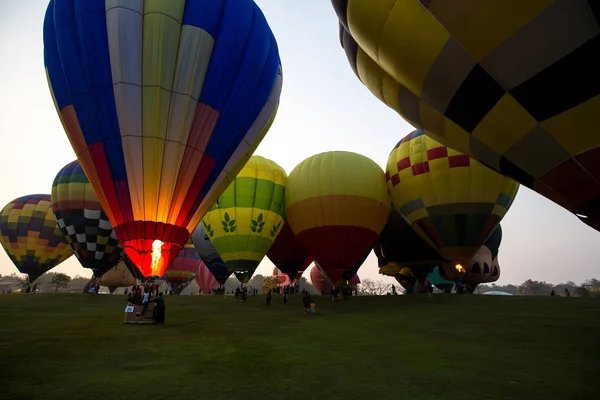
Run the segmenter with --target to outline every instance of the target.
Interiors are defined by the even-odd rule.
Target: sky
[[[301,161],[315,154],[335,150],[352,151],[371,158],[384,169],[389,153],[399,140],[414,129],[398,115],[373,96],[360,82],[354,74],[339,43],[337,18],[329,1],[257,0],[267,19],[278,42],[283,68],[283,87],[278,115],[269,132],[255,153],[275,161],[289,173]],[[49,92],[44,69],[42,34],[43,19],[48,0],[3,0],[0,23],[0,125],[0,207],[18,197],[35,193],[50,193],[54,177],[62,167],[76,158],[58,117]],[[502,222],[503,238],[499,254],[501,276],[498,284],[518,284],[527,279],[543,280],[555,283],[600,278],[597,258],[600,253],[600,233],[580,222],[575,216],[529,189],[522,186],[512,207]],[[375,255],[371,254],[359,271],[359,276],[393,283],[393,279],[379,275]],[[73,275],[91,276],[91,272],[82,268],[74,256],[52,270]],[[18,272],[4,251],[0,251],[0,275]],[[274,265],[265,257],[255,273],[270,275]]]

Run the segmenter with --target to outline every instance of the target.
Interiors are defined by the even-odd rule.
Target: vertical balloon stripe
[[[124,155],[127,174],[127,188],[130,194],[132,212],[135,219],[144,219],[143,206],[144,201],[143,192],[143,169],[135,166],[142,165],[142,91],[141,87],[142,71],[142,43],[143,1],[106,0],[106,24],[114,97],[122,139],[122,150]]]

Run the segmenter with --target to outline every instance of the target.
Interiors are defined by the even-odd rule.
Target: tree
[[[266,294],[269,290],[273,290],[276,289],[280,282],[279,277],[271,276],[269,276],[264,278],[262,288],[262,292]]]
[[[364,279],[359,286],[358,290],[359,294],[364,295],[376,296],[377,295],[384,295],[391,290],[389,285],[381,281],[377,281],[370,279]]]
[[[59,287],[60,288],[66,288],[71,280],[70,276],[63,273],[54,273],[52,277],[51,283],[55,285],[55,292],[58,292]]]

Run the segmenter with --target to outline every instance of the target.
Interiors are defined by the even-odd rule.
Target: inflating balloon
[[[440,144],[420,131],[414,131],[399,142],[389,156],[386,174],[389,191],[395,208],[411,225],[416,232],[446,260],[465,265],[483,244],[496,228],[512,204],[518,189],[518,184],[465,155]]]
[[[125,262],[121,261],[121,262],[107,272],[103,273],[98,282],[99,285],[108,287],[111,294],[119,287],[128,287],[132,286],[136,284],[136,278],[131,272],[131,271]]]
[[[331,0],[339,18],[342,44],[354,72],[373,94],[412,124],[442,143],[462,152],[534,190],[569,210],[595,229],[600,229],[600,170],[597,166],[600,144],[597,128],[600,124],[600,84],[597,77],[600,66],[597,55],[600,33],[596,8],[591,1],[577,0],[511,1],[484,0],[472,1],[377,0],[377,7],[364,0]]]
[[[199,0],[139,1],[128,2],[97,0],[75,1],[50,0],[44,23],[44,58],[50,88],[57,110],[70,141],[127,255],[146,276],[161,276],[189,238],[191,232],[248,160],[270,127],[277,111],[282,83],[282,73],[276,41],[262,12],[252,0],[224,1]]]
[[[266,255],[274,265],[282,272],[290,277],[290,279],[295,280],[297,276],[302,274],[308,267],[312,261],[310,254],[304,249],[295,236],[288,223],[284,222],[280,232]]]
[[[247,283],[257,267],[268,251],[281,230],[283,224],[285,193],[287,177],[286,171],[274,162],[259,156],[253,156],[202,221],[204,228],[215,247],[228,267],[242,283]]]
[[[178,255],[172,263],[168,267],[165,272],[164,277],[173,292],[178,295],[191,283],[199,269],[202,261],[195,249],[191,240],[189,240],[184,249],[180,251]]]
[[[280,286],[284,286],[292,284],[292,279],[285,273],[284,273],[277,268],[275,267],[273,270],[272,275],[274,278],[278,278]]]
[[[352,270],[370,250],[387,221],[390,210],[390,200],[387,192],[384,173],[375,162],[364,156],[350,152],[336,151],[315,155],[301,162],[290,174],[286,190],[286,203],[287,221],[301,245],[310,253],[331,281],[335,283],[339,282],[345,272]]]
[[[7,204],[0,212],[0,241],[8,256],[20,272],[28,275],[30,283],[43,274],[61,263],[72,255],[72,251],[57,225],[56,220],[51,208],[51,194],[35,194],[18,198]]]
[[[60,229],[82,266],[93,270],[96,277],[101,276],[116,265],[124,256],[123,249],[119,244],[114,230],[102,208],[94,190],[86,176],[79,162],[75,160],[60,170],[53,183],[51,198],[53,211]]]
[[[219,282],[217,280],[211,272],[203,262],[199,265],[198,271],[194,278],[202,294],[210,294],[214,288],[215,290],[219,286]]]
[[[227,267],[207,235],[205,231],[202,223],[197,226],[197,227],[192,234],[192,241],[199,255],[208,269],[220,285],[224,285],[229,277],[232,273]]]
[[[441,257],[436,250],[417,234],[400,214],[393,208],[388,220],[373,249],[378,259],[378,264],[380,269],[380,273],[387,275],[396,275],[403,267],[410,267],[411,272],[422,281],[433,269],[437,264],[449,262]]]

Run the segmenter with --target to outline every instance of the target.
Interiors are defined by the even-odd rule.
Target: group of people
[[[316,304],[312,301],[309,292],[303,288],[302,293],[303,295],[302,299],[302,303],[306,314],[310,313],[313,316],[316,312]],[[272,294],[272,290],[268,290],[266,297],[266,306],[271,306]],[[288,293],[285,291],[283,291],[283,297],[282,295],[283,304],[286,305],[288,300]]]
[[[151,302],[155,303],[155,305],[153,317],[160,323],[164,323],[165,317],[165,304],[162,292],[159,292],[159,285],[152,280],[148,280],[143,285],[135,285],[127,294],[128,301],[136,305],[142,305],[141,315],[142,316]],[[156,294],[153,299],[152,297],[155,292]]]
[[[566,288],[565,287],[564,293],[565,297],[570,297],[571,295],[568,289]],[[554,297],[555,296],[560,296],[554,292],[556,291],[554,290],[552,290],[550,294],[550,296]]]

